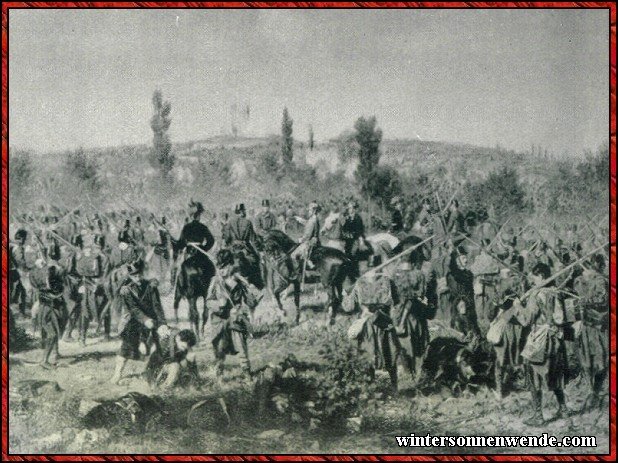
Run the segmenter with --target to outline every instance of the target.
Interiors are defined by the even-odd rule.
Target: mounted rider
[[[262,203],[262,210],[257,216],[255,220],[255,230],[258,235],[263,236],[269,231],[277,228],[277,218],[270,209],[270,203],[268,199],[263,199],[261,205]]]
[[[191,201],[189,204],[189,212],[191,220],[184,225],[176,245],[178,250],[183,252],[184,258],[179,262],[182,266],[194,264],[195,267],[207,268],[213,264],[205,253],[211,250],[215,243],[215,239],[207,226],[200,222],[200,217],[204,210],[202,203]]]
[[[315,201],[310,203],[308,207],[309,211],[309,217],[304,226],[304,231],[302,236],[299,240],[299,245],[291,254],[292,258],[297,261],[300,259],[308,259],[311,254],[311,249],[316,246],[320,246],[320,232],[319,213],[321,210],[321,206]]]
[[[224,231],[223,238],[227,246],[232,252],[236,259],[246,259],[251,270],[249,275],[244,275],[248,277],[250,282],[260,289],[264,286],[261,280],[259,264],[260,260],[255,246],[257,237],[252,224],[246,217],[246,209],[243,203],[236,205],[235,210],[236,217],[232,218],[228,223]]]

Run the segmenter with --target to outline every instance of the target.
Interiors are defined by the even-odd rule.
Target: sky
[[[243,133],[258,136],[280,133],[282,110],[286,105],[294,122],[294,137],[306,141],[310,124],[319,143],[351,128],[358,117],[375,115],[386,139],[403,138],[457,142],[525,150],[535,143],[560,156],[595,149],[608,139],[608,10],[242,10],[89,10],[11,9],[9,15],[9,146],[44,152],[78,148],[151,143],[152,94],[157,87],[172,104],[171,139],[176,142],[204,139],[231,130],[231,105],[251,105],[250,119]]]

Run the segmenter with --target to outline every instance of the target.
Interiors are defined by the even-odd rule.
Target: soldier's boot
[[[558,409],[556,413],[549,421],[556,421],[556,420],[568,417],[573,416],[576,412],[570,409],[566,405],[565,400],[564,391],[560,389],[555,389],[554,393],[558,402]]]
[[[121,356],[117,356],[116,359],[114,374],[110,380],[111,384],[119,384],[120,381],[122,377],[122,374],[124,370],[127,360]]]
[[[533,414],[529,419],[524,420],[524,424],[528,426],[538,427],[542,426],[545,422],[542,412],[542,391],[532,391],[533,407],[534,409]]]

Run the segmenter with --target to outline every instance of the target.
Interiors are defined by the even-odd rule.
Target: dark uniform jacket
[[[215,240],[212,234],[206,225],[205,225],[198,220],[194,220],[184,225],[184,226],[177,244],[181,250],[187,247],[192,248],[187,250],[190,252],[194,251],[193,247],[188,244],[193,243],[199,246],[204,252],[208,252],[214,245]]]
[[[394,210],[392,213],[391,217],[391,221],[390,230],[392,233],[397,233],[402,232],[404,228],[404,224],[402,212],[399,210]]]
[[[275,215],[270,211],[266,212],[262,212],[256,217],[255,224],[255,229],[256,233],[262,235],[271,230],[277,228],[277,219]]]
[[[167,324],[161,303],[157,285],[155,281],[142,280],[139,284],[130,279],[126,279],[120,290],[119,294],[122,305],[122,313],[117,332],[122,333],[130,330],[135,332],[136,327],[141,329],[149,319],[153,321],[155,330],[159,326]]]
[[[350,241],[357,240],[359,237],[364,236],[365,232],[364,226],[361,216],[355,213],[354,217],[347,216],[344,223],[343,222],[342,231],[343,239],[347,241],[350,240]]]
[[[256,242],[255,241],[256,236],[251,222],[247,219],[243,217],[234,217],[228,223],[228,225],[224,231],[224,240],[227,245],[240,244],[248,246]]]

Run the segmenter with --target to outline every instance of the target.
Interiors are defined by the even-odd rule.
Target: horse
[[[199,342],[201,333],[203,336],[203,331],[208,318],[208,312],[206,300],[211,281],[216,273],[215,266],[209,258],[195,250],[194,254],[182,262],[174,274],[174,299],[173,306],[175,315],[176,323],[178,323],[178,309],[180,301],[184,298],[187,299],[189,307],[189,318],[191,326]],[[203,308],[201,324],[200,323],[200,315],[197,308],[197,300],[201,297],[203,301]],[[179,257],[176,248],[174,251],[174,259],[176,263]]]
[[[327,292],[328,298],[328,311],[331,322],[333,321],[337,313],[341,307],[343,296],[343,285],[346,280],[350,282],[354,281],[354,269],[353,262],[340,250],[322,246],[315,246],[310,251],[309,258],[314,265],[320,276],[320,282]]]
[[[283,249],[279,241],[267,238],[264,244],[264,253],[262,261],[264,270],[263,272],[265,284],[274,298],[280,311],[284,312],[283,306],[281,300],[281,295],[291,284],[293,288],[294,303],[296,308],[295,323],[297,324],[299,320],[300,310],[300,298],[301,286],[298,273],[291,258],[285,250],[285,243],[289,243],[284,239]],[[282,231],[281,233],[287,237]]]

